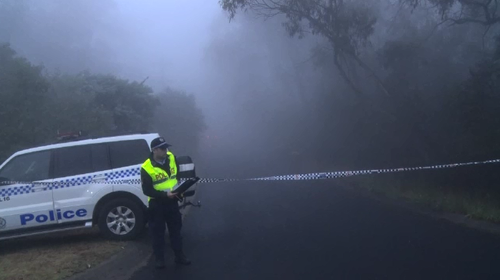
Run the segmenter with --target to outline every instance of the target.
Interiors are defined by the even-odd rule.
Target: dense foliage
[[[1,45],[0,50],[0,109],[0,158],[4,158],[18,149],[56,142],[57,132],[84,131],[93,137],[148,132],[159,132],[175,144],[182,147],[191,154],[195,152],[200,135],[205,127],[203,116],[193,97],[185,93],[170,89],[155,95],[151,88],[141,83],[124,80],[112,75],[96,74],[85,72],[73,75],[65,74],[47,74],[42,67],[33,65],[26,59],[18,56],[9,45]],[[178,127],[185,127],[184,131]]]

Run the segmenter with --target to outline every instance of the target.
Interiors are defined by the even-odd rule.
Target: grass
[[[97,265],[106,260],[121,250],[125,247],[125,242],[113,242],[102,239],[96,230],[88,230],[55,235],[34,237],[12,240],[8,240],[0,242],[0,280],[24,280],[28,279],[51,280],[55,280],[64,279],[75,274]]]
[[[414,180],[403,180],[399,178],[389,176],[381,177],[367,175],[345,179],[355,186],[365,189],[371,192],[395,199],[404,199],[440,211],[465,215],[470,218],[478,220],[483,220],[491,222],[500,223],[500,200],[487,195],[482,195],[478,194],[474,195],[447,186],[437,185],[433,183]]]

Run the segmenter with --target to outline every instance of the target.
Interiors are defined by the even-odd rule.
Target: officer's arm
[[[153,182],[151,177],[142,167],[141,170],[141,183],[143,192],[146,196],[154,198],[163,198],[167,197],[167,193],[166,192],[162,192],[154,189],[153,184]]]

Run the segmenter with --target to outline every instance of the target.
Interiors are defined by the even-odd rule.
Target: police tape
[[[390,173],[414,171],[422,170],[439,169],[452,168],[456,167],[487,164],[500,163],[500,159],[495,159],[493,160],[480,161],[472,162],[458,163],[435,165],[427,166],[381,169],[362,170],[350,171],[318,172],[320,173],[305,173],[301,174],[283,175],[266,177],[242,179],[218,179],[204,178],[199,181],[199,183],[203,183],[226,182],[247,180],[254,181],[286,181],[330,179],[362,175]]]
[[[382,169],[347,171],[321,172],[284,175],[238,179],[234,178],[201,178],[197,183],[237,182],[238,181],[287,181],[310,180],[332,179],[337,178],[364,175],[390,173],[405,172],[423,170],[441,169],[477,165],[500,163],[500,159],[470,162],[446,164],[425,166]],[[24,181],[1,181],[0,186],[19,184],[30,185],[45,185],[57,188],[69,185],[74,186],[90,184],[113,184],[117,185],[124,184],[140,184],[140,178],[130,179],[109,180],[100,178],[95,180],[93,176],[87,176],[87,177],[75,179],[69,179],[61,181],[36,182],[32,181],[28,182]],[[190,179],[178,179],[181,181],[185,181]]]

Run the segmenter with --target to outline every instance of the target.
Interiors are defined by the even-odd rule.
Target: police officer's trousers
[[[182,220],[177,201],[175,200],[168,201],[162,200],[150,199],[148,211],[149,213],[148,218],[149,228],[153,242],[152,243],[154,254],[157,260],[164,260],[165,242],[165,224],[167,225],[170,239],[171,247],[174,252],[175,256],[180,256],[182,253],[182,238],[181,236]]]

